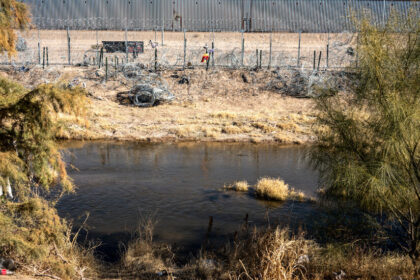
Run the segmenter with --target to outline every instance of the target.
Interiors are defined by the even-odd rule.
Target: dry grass
[[[296,191],[294,188],[290,188],[282,179],[276,178],[263,177],[258,180],[255,186],[250,186],[247,181],[237,181],[231,184],[224,185],[223,190],[232,191],[243,192],[247,192],[253,190],[256,197],[263,199],[269,200],[282,201],[289,199],[290,200],[303,201],[307,200],[307,199],[304,193],[300,191]]]
[[[231,190],[241,192],[246,192],[248,191],[250,187],[247,181],[237,181],[232,184],[228,185],[225,185],[223,189],[226,190]]]
[[[242,232],[242,236],[235,239],[233,243],[226,245],[222,251],[217,254],[208,253],[202,256],[195,262],[196,275],[201,277],[191,277],[197,279],[220,279],[249,280],[253,279],[272,280],[295,280],[356,279],[365,280],[378,279],[392,279],[399,276],[403,279],[413,279],[415,275],[415,268],[411,263],[408,256],[400,255],[396,253],[384,253],[378,250],[362,248],[354,245],[328,245],[324,248],[312,240],[305,239],[304,233],[293,235],[286,229],[274,228],[259,229],[254,229],[250,231]],[[208,264],[211,259],[212,266],[202,266],[203,260]]]
[[[146,279],[157,279],[157,272],[164,270],[168,272],[167,279],[178,279],[251,280],[255,279],[268,280],[299,280],[352,279],[368,280],[375,279],[391,279],[399,275],[403,279],[413,279],[415,275],[415,268],[411,263],[408,256],[395,253],[387,253],[371,248],[362,248],[355,245],[330,244],[326,246],[321,246],[314,241],[306,238],[303,233],[291,234],[288,229],[274,228],[269,227],[260,229],[243,226],[239,232],[235,233],[233,241],[215,249],[211,250],[203,248],[195,259],[190,255],[186,265],[176,265],[172,254],[170,250],[163,250],[153,242],[151,237],[141,236],[130,244],[124,257],[124,265],[121,271],[122,279]],[[153,232],[148,230],[148,236]],[[336,277],[341,273],[341,278]]]
[[[65,139],[101,139],[142,140],[155,142],[164,141],[228,141],[255,142],[307,143],[312,141],[311,123],[314,112],[312,100],[287,97],[260,88],[275,76],[271,71],[263,71],[252,73],[252,82],[244,83],[241,77],[243,70],[214,70],[206,72],[202,69],[185,70],[184,72],[164,70],[160,75],[166,81],[171,92],[175,94],[176,100],[171,104],[148,108],[136,108],[129,105],[129,101],[125,102],[117,100],[116,93],[128,91],[132,82],[125,79],[123,75],[109,79],[107,83],[102,83],[102,78],[95,75],[96,68],[61,67],[55,66],[44,70],[35,68],[25,73],[5,70],[1,73],[12,79],[18,80],[28,87],[32,87],[45,80],[52,81],[66,77],[68,81],[78,77],[81,82],[85,83],[90,94],[90,99],[88,120],[90,125],[70,125],[65,116],[62,116],[67,126],[59,136]],[[173,74],[190,76],[189,86],[178,84],[179,79],[171,77]],[[204,89],[202,80],[206,80],[206,86]]]
[[[174,279],[170,276],[175,267],[174,260],[175,255],[171,252],[171,247],[166,244],[163,244],[153,241],[153,233],[156,220],[152,217],[146,217],[140,223],[135,238],[129,243],[121,261],[120,275],[123,275],[123,279],[127,278],[131,279],[138,276],[141,279],[156,279],[158,273],[165,271],[169,273],[168,279]]]
[[[77,236],[72,235],[70,231],[71,227],[63,220],[58,215],[56,209],[48,205],[47,201],[37,198],[33,198],[25,202],[19,203],[8,202],[0,204],[0,240],[1,256],[13,259],[18,265],[20,272],[42,276],[43,274],[57,276],[63,279],[82,279],[86,277],[97,277],[97,272],[98,264],[93,255],[93,247],[89,248],[83,248],[76,243]]]
[[[264,199],[283,201],[287,199],[289,195],[289,187],[283,180],[279,179],[265,177],[258,180],[257,184],[255,186],[256,196]]]

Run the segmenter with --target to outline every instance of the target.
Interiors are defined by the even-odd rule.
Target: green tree
[[[420,254],[420,80],[420,38],[419,19],[415,12],[404,21],[395,13],[384,28],[374,27],[367,18],[358,22],[358,65],[350,91],[345,94],[335,94],[333,89],[323,93],[316,101],[319,110],[317,135],[319,140],[311,152],[312,160],[320,171],[324,199],[352,201],[371,213],[384,213],[391,221],[391,225],[397,222],[404,232],[401,240],[395,240],[409,255],[415,264],[419,262]]]

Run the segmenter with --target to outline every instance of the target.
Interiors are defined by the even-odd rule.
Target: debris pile
[[[273,71],[275,77],[266,84],[265,89],[290,96],[301,98],[317,97],[322,92],[326,90],[332,90],[336,91],[345,89],[349,82],[349,73],[344,72],[312,71],[306,71],[302,69],[296,69],[292,70],[286,70],[281,72],[278,70]]]

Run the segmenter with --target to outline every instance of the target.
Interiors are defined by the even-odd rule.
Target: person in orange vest
[[[206,46],[203,48],[205,49],[205,53],[203,54],[201,62],[203,62],[201,63],[205,62],[207,63],[210,58],[209,52],[208,51],[208,47]]]

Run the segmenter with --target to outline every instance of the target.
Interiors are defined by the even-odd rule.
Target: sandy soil
[[[129,102],[120,102],[117,98],[118,93],[129,90],[134,82],[126,78],[120,73],[104,82],[103,71],[87,67],[50,67],[44,71],[38,66],[25,73],[3,69],[2,74],[19,81],[31,88],[42,82],[53,82],[64,79],[70,81],[77,77],[80,83],[85,83],[90,95],[88,119],[88,127],[73,124],[69,126],[69,131],[59,136],[69,139],[99,139],[132,140],[156,142],[167,141],[240,141],[255,142],[274,141],[282,143],[306,143],[315,140],[310,128],[314,120],[313,102],[309,99],[294,98],[283,95],[278,91],[266,90],[266,85],[275,75],[272,71],[264,70],[253,72],[242,70],[211,70],[197,69],[182,71],[163,71],[158,78],[166,81],[168,88],[177,98],[171,103],[148,108],[133,107]],[[172,75],[185,76],[189,78],[190,84],[179,84],[180,78]],[[242,80],[244,75],[249,79],[247,83]]]

